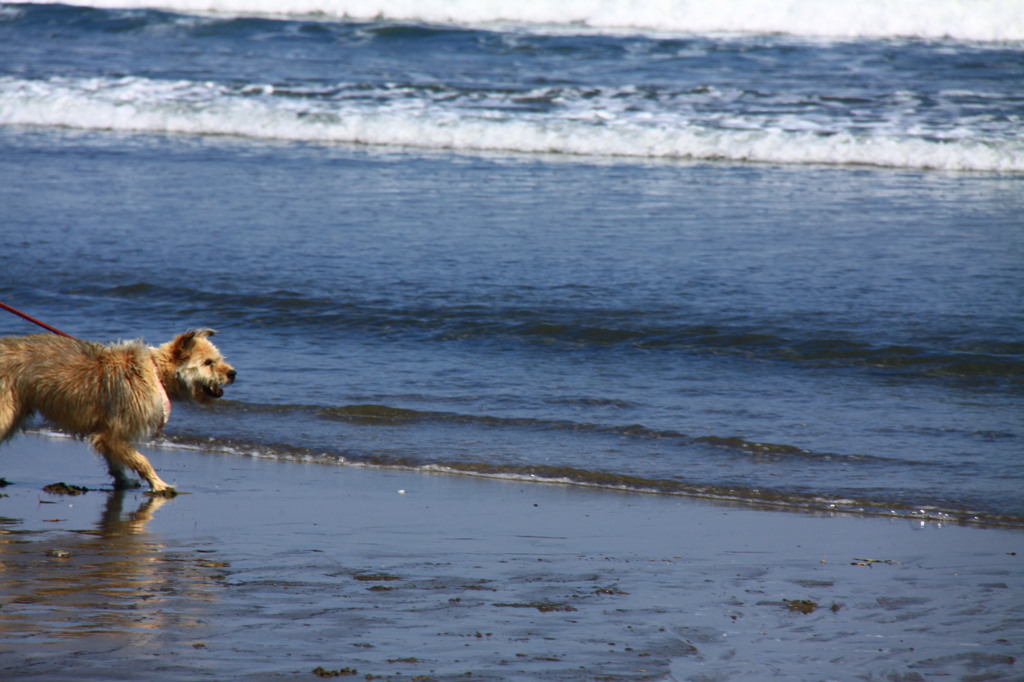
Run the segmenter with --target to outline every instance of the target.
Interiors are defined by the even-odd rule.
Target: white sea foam
[[[186,13],[205,12],[276,15],[315,15],[338,19],[415,21],[441,24],[480,25],[495,22],[584,28],[592,30],[691,33],[719,32],[772,33],[842,38],[885,37],[946,38],[974,41],[1024,41],[1024,6],[1020,0],[542,0],[514,3],[499,0],[52,0],[66,3],[105,8],[159,8]]]
[[[435,102],[398,97],[391,106],[336,97],[277,97],[270,86],[233,89],[213,82],[161,81],[142,78],[26,80],[0,77],[0,125],[54,126],[83,129],[202,135],[227,135],[273,140],[345,143],[478,152],[490,151],[663,159],[721,160],[795,164],[870,165],[874,166],[969,171],[1024,172],[1024,140],[1016,136],[984,137],[963,129],[943,139],[930,130],[927,134],[883,126],[876,129],[822,129],[812,123],[769,121],[692,121],[684,114],[659,116],[644,112],[625,118],[613,109],[567,109],[557,116],[500,116],[488,108],[476,113],[436,106]]]

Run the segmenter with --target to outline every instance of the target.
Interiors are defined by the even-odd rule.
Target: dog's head
[[[225,361],[221,353],[209,339],[215,332],[210,329],[194,329],[180,335],[158,349],[159,358],[171,367],[161,368],[161,379],[170,397],[176,399],[189,399],[199,403],[208,403],[224,395],[223,386],[233,383],[236,377],[236,370]]]

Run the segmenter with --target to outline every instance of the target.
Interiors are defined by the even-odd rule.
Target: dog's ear
[[[216,334],[215,330],[207,328],[200,328],[196,329],[192,329],[179,336],[176,340],[182,348],[187,349],[193,344],[194,340],[206,338]]]
[[[214,330],[206,328],[193,329],[177,336],[171,343],[171,355],[175,358],[181,358],[189,353],[196,339],[206,338],[215,334]]]

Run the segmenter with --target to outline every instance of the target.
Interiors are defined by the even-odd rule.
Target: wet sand
[[[9,481],[0,504],[0,679],[81,680],[305,679],[460,680],[903,680],[958,679],[1021,680],[1024,674],[1024,532],[874,518],[825,517],[731,506],[690,499],[458,476],[277,461],[174,448],[143,448],[163,478],[189,493],[167,501],[137,491],[111,493],[102,462],[77,441],[26,434],[0,448],[0,475]],[[73,497],[41,490],[55,481],[95,489]]]

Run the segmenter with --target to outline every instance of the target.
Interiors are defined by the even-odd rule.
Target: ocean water
[[[0,299],[76,336],[98,340],[141,337],[154,345],[189,327],[211,326],[240,379],[213,409],[176,405],[165,440],[237,453],[607,486],[824,513],[897,515],[918,522],[1024,523],[1024,15],[1015,1],[902,3],[805,0],[779,10],[769,1],[502,4],[487,2],[171,1],[152,3],[0,4]],[[28,322],[3,314],[0,335],[35,333]]]

